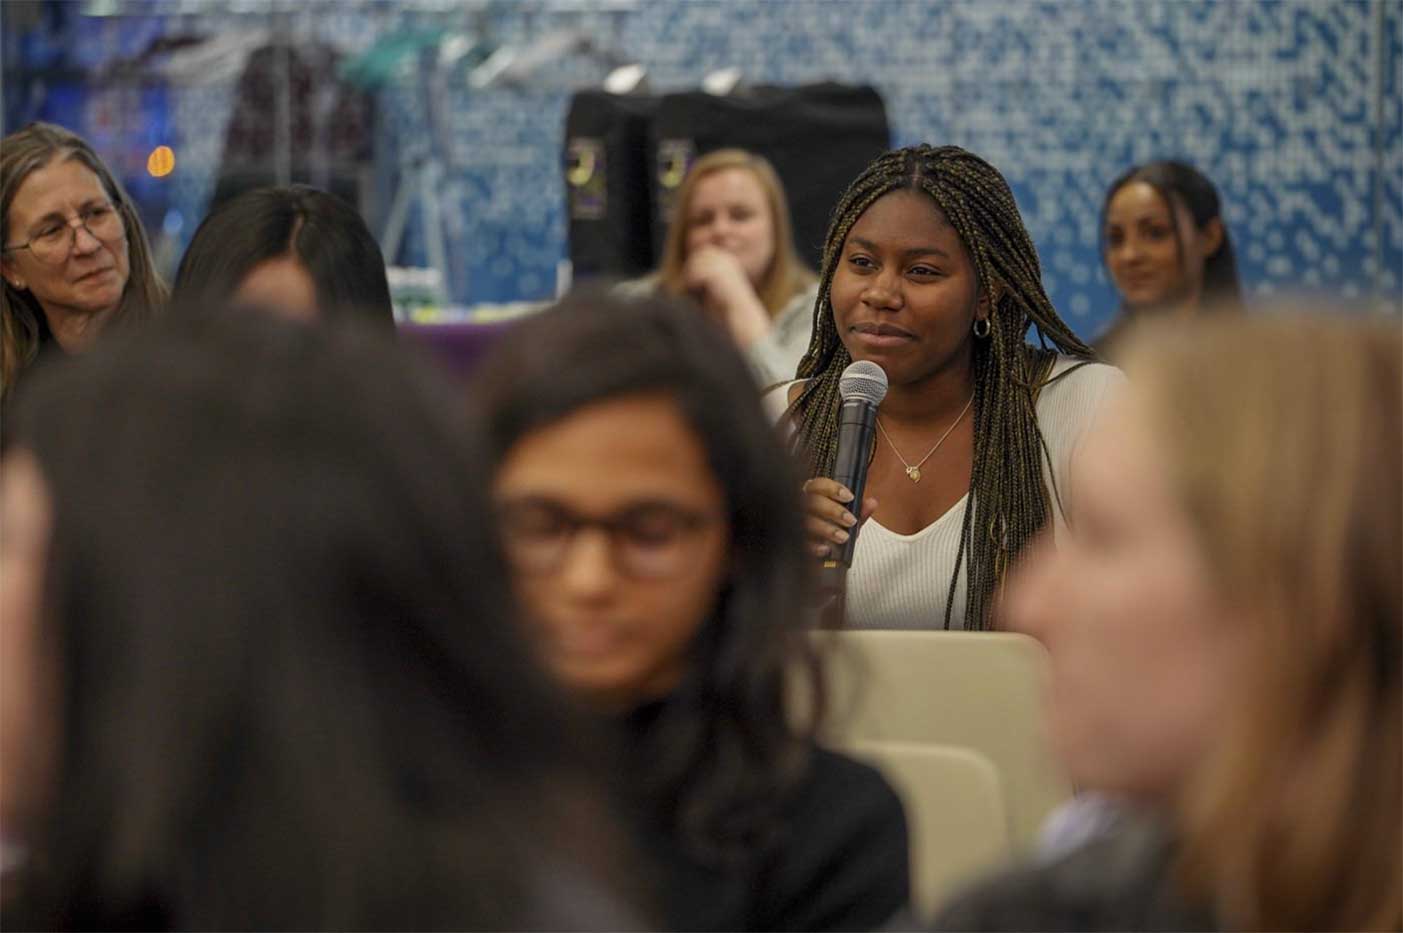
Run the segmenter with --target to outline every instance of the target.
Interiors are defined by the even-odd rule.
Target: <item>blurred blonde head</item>
[[[1402,533],[1403,333],[1398,321],[1276,314],[1147,324],[1131,336],[1126,365],[1167,463],[1173,489],[1207,558],[1216,589],[1226,596],[1249,658],[1225,715],[1224,733],[1182,796],[1185,882],[1236,929],[1399,929],[1402,922],[1400,828],[1403,823],[1403,714]]]
[[[668,230],[658,274],[658,282],[665,293],[679,296],[686,293],[683,271],[688,258],[687,237],[693,204],[699,183],[704,179],[726,170],[740,169],[749,172],[763,190],[769,210],[773,240],[773,256],[764,274],[755,284],[757,294],[769,313],[774,316],[793,298],[814,282],[814,275],[804,264],[794,247],[792,224],[783,185],[771,164],[762,157],[740,149],[730,148],[709,152],[692,164],[678,191],[674,216]]]

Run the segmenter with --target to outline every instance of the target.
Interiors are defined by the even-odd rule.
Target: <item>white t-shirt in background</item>
[[[757,386],[762,389],[783,381],[793,380],[800,360],[807,350],[812,332],[812,319],[818,287],[816,283],[797,294],[774,315],[771,331],[741,351],[751,370]],[[615,290],[621,297],[634,298],[654,294],[658,289],[656,275],[617,283]]]

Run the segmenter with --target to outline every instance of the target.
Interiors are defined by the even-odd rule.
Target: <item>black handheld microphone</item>
[[[874,442],[878,407],[887,393],[888,379],[881,366],[869,361],[857,361],[847,366],[839,380],[840,403],[838,439],[832,478],[853,493],[854,499],[848,506],[854,515],[860,515],[872,446]],[[841,587],[841,577],[851,565],[858,534],[859,525],[849,529],[849,539],[830,557],[824,560],[822,574],[826,588]]]

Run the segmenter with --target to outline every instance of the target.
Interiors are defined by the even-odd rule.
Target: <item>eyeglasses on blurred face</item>
[[[517,571],[529,575],[548,575],[561,569],[576,539],[585,531],[598,531],[606,536],[617,570],[634,579],[655,580],[674,578],[683,572],[695,559],[701,531],[722,520],[720,513],[701,512],[671,503],[653,502],[634,504],[611,516],[590,517],[577,514],[558,503],[540,499],[507,501],[498,506],[498,522],[508,560]]]

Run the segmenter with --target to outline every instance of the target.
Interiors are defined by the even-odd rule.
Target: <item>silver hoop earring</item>
[[[976,338],[981,339],[985,339],[989,337],[992,329],[989,319],[977,319],[973,325],[973,333]]]

